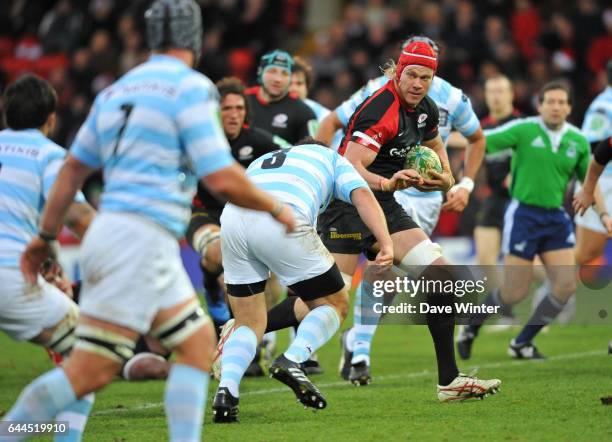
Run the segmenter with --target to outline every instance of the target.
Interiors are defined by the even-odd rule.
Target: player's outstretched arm
[[[343,126],[338,117],[336,112],[332,110],[319,124],[319,126],[314,138],[325,143],[328,147],[330,145],[333,139],[334,135],[337,130],[342,128]]]
[[[443,210],[462,212],[468,204],[470,194],[473,189],[476,176],[484,158],[486,147],[486,140],[482,129],[479,127],[476,132],[467,138],[468,142],[466,149],[464,163],[463,177],[460,182],[454,185],[447,194],[447,201],[442,207]]]
[[[606,166],[611,159],[612,155],[612,147],[610,137],[599,143],[595,150],[594,155],[590,160],[581,190],[574,196],[573,205],[575,211],[581,215],[595,202],[595,194],[596,184]],[[598,204],[602,209],[602,213],[607,210]]]
[[[279,222],[285,225],[288,232],[292,232],[295,226],[295,222],[292,211],[290,207],[278,201],[265,192],[257,188],[246,176],[242,167],[239,164],[235,163],[230,166],[223,168],[204,177],[202,181],[209,189],[218,194],[224,199],[238,206],[249,209],[268,212]]]
[[[393,263],[393,244],[388,229],[384,213],[378,202],[370,190],[364,188],[357,188],[351,192],[351,200],[363,221],[376,238],[381,249],[376,258],[376,264],[381,265],[389,265]]]
[[[69,155],[59,172],[48,198],[41,219],[39,227],[39,235],[32,240],[22,255],[20,265],[25,278],[31,283],[35,283],[39,272],[44,261],[54,256],[53,243],[58,234],[69,208],[73,202],[77,191],[82,187],[85,180],[94,170],[81,162],[73,156]]]

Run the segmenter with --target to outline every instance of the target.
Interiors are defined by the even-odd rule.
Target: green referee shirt
[[[566,122],[559,131],[552,131],[546,127],[541,117],[531,117],[513,120],[499,127],[484,131],[487,143],[487,156],[493,158],[497,155],[505,154],[508,149],[514,150],[511,168],[512,181],[509,194],[519,202],[544,208],[561,208],[568,183],[575,173],[580,181],[584,181],[590,158],[590,145],[578,128]]]

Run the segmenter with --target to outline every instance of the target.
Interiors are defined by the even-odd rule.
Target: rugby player
[[[305,406],[319,409],[326,408],[326,399],[308,378],[300,365],[336,333],[348,310],[348,292],[337,265],[317,234],[315,226],[318,214],[333,198],[354,205],[356,213],[373,234],[380,247],[375,262],[380,265],[392,264],[393,248],[383,212],[366,183],[347,160],[325,146],[314,144],[304,144],[265,155],[252,163],[246,173],[258,187],[269,192],[294,209],[296,216],[296,230],[288,236],[283,229],[272,224],[269,215],[239,208],[232,204],[226,205],[221,218],[222,254],[225,277],[231,308],[235,316],[234,330],[223,346],[221,378],[213,404],[213,421],[218,422],[235,422],[238,416],[239,386],[242,376],[255,354],[257,343],[262,339],[267,319],[264,287],[271,271],[277,275],[281,283],[290,288],[310,309],[299,325],[295,338],[287,350],[274,361],[270,368],[271,376],[289,386]]]
[[[30,242],[21,258],[21,268],[27,281],[34,284],[41,262],[54,255],[51,246],[70,203],[86,178],[97,169],[104,168],[105,187],[99,213],[88,230],[81,245],[81,261],[84,278],[80,304],[81,313],[76,331],[77,339],[70,357],[63,365],[41,376],[27,386],[4,419],[8,421],[48,421],[76,401],[108,384],[133,354],[135,341],[139,335],[151,334],[176,355],[166,382],[164,401],[171,440],[200,440],[215,334],[210,320],[203,312],[181,261],[178,240],[185,232],[197,176],[213,190],[237,205],[269,212],[291,232],[294,225],[292,210],[256,187],[245,177],[243,168],[234,161],[217,117],[218,105],[216,89],[209,79],[193,69],[201,53],[202,17],[198,4],[192,0],[156,0],[146,12],[147,38],[153,53],[148,61],[136,67],[98,94],[51,191],[40,222],[38,234]]]

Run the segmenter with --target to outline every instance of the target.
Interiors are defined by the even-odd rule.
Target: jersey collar
[[[540,126],[545,132],[548,136],[550,141],[553,152],[558,152],[561,142],[564,136],[570,127],[569,123],[566,121],[559,130],[555,131],[550,130],[543,121],[542,117],[540,115],[538,118],[538,122]]]

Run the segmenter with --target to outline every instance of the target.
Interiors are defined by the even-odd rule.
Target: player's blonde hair
[[[389,59],[386,63],[381,66],[380,67],[380,68],[383,73],[387,78],[391,79],[395,78],[397,67],[395,60],[391,59]]]

